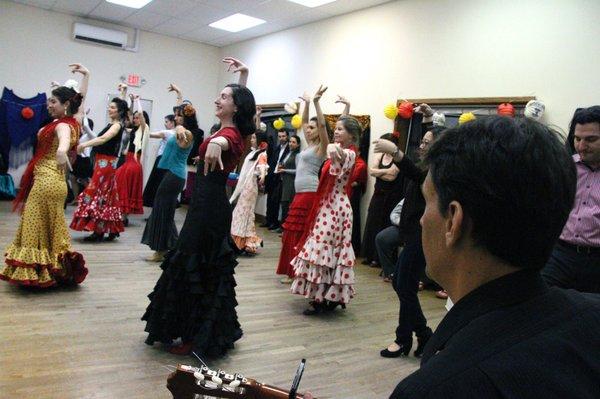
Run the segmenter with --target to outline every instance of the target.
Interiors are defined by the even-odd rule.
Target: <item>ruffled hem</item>
[[[293,265],[297,258],[303,260],[313,265],[324,266],[331,268],[336,268],[340,266],[350,267],[354,266],[355,260],[355,254],[351,242],[345,242],[341,244],[332,244],[319,241],[314,237],[309,237],[300,250],[296,258],[292,262]]]
[[[234,268],[237,264],[232,244],[228,238],[223,238],[209,248],[205,247],[201,253],[185,253],[179,250],[170,251],[161,266],[163,272],[152,293],[148,296],[150,303],[142,319],[147,322],[144,330],[149,333],[145,343],[151,345],[155,342],[170,343],[177,338],[182,338],[183,342],[192,343],[193,350],[201,355],[213,358],[223,356],[243,334],[237,318],[236,308]]]
[[[121,212],[125,214],[142,214],[144,213],[143,204],[143,200],[141,199],[139,200],[131,200],[127,203],[121,203],[120,206]]]
[[[84,281],[88,273],[88,269],[85,266],[85,262],[82,255],[76,252],[68,252],[58,255],[57,265],[28,263],[13,259],[6,258],[6,265],[0,273],[0,279],[16,285],[37,287],[42,288],[47,288],[58,284],[69,285],[79,284]]]
[[[9,264],[20,267],[37,267],[39,266],[55,268],[58,266],[58,262],[59,254],[51,255],[47,248],[42,249],[27,247],[19,247],[12,244],[7,249],[5,255],[7,264]],[[69,244],[68,241],[64,246],[63,252],[68,250]]]
[[[259,236],[245,237],[240,237],[232,234],[232,239],[239,250],[248,252],[249,253],[258,253],[258,248],[262,245],[262,240]]]
[[[74,216],[74,217],[70,225],[70,228],[76,231],[86,231],[95,232],[100,234],[109,233],[119,233],[124,231],[124,226],[121,220],[116,221],[112,220],[100,220],[87,217],[80,217]]]
[[[314,265],[302,260],[295,258],[293,262],[296,275],[291,287],[291,293],[301,295],[309,299],[319,302],[329,301],[347,304],[353,298],[355,293],[353,285],[355,281],[353,268],[349,267],[340,266],[334,269],[326,267]]]

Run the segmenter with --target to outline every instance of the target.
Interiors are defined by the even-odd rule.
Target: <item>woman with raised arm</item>
[[[119,204],[122,213],[125,227],[129,224],[128,214],[143,214],[143,172],[141,160],[149,138],[149,118],[147,113],[142,108],[139,95],[130,94],[131,104],[134,110],[132,119],[133,123],[125,153],[126,160],[116,171],[115,176],[119,197]]]
[[[186,175],[186,161],[193,144],[193,136],[190,130],[192,126],[197,125],[195,108],[188,104],[183,108],[183,122],[175,128],[175,134],[168,139],[158,167],[165,172],[154,198],[152,211],[146,224],[141,242],[149,246],[156,253],[148,260],[161,263],[166,252],[174,247],[178,238],[177,229],[174,220],[175,211],[177,206],[177,198],[184,186]]]
[[[246,157],[240,172],[238,183],[230,199],[230,203],[236,203],[232,216],[231,235],[238,249],[249,255],[253,255],[257,253],[260,246],[262,246],[262,239],[256,234],[255,217],[255,207],[260,185],[264,188],[265,180],[269,166],[268,166],[266,150],[268,146],[266,138],[264,134],[260,133],[260,116],[262,111],[260,107],[256,107],[256,133],[251,135],[251,151]]]
[[[251,91],[241,84],[229,84],[221,92],[215,101],[216,108],[215,113],[222,127],[200,145],[198,171],[191,203],[185,221],[174,249],[167,253],[161,267],[163,271],[150,297],[150,303],[142,319],[146,321],[145,331],[149,333],[146,342],[150,346],[156,341],[170,345],[174,339],[181,338],[182,344],[170,348],[170,352],[177,354],[188,354],[192,350],[202,356],[215,357],[224,355],[242,335],[236,311],[234,268],[237,264],[234,247],[230,234],[232,218],[231,208],[225,189],[228,174],[234,170],[244,150],[244,139],[255,132],[254,116],[256,111],[255,101]],[[241,62],[233,58],[226,58],[222,61],[229,65],[228,69],[240,74],[240,82],[245,84],[249,69]]]
[[[49,114],[54,120],[39,130],[37,148],[22,177],[19,193],[14,203],[14,210],[22,210],[22,216],[15,238],[6,250],[5,257],[6,266],[0,271],[0,279],[19,285],[45,288],[59,284],[80,284],[87,274],[83,258],[80,254],[71,251],[70,238],[65,221],[63,207],[67,194],[65,174],[69,164],[67,152],[76,147],[80,134],[80,124],[83,118],[82,99],[86,95],[89,79],[89,71],[82,64],[71,64],[71,73],[79,73],[83,75],[80,93],[73,87],[60,86],[53,89],[47,107]]]
[[[294,183],[295,195],[289,207],[288,213],[283,225],[282,246],[276,273],[285,276],[280,282],[285,283],[292,283],[294,275],[294,271],[291,262],[298,253],[297,246],[307,227],[306,219],[316,198],[319,181],[319,171],[326,158],[327,147],[329,139],[324,123],[320,125],[317,122],[317,117],[309,118],[310,96],[306,93],[300,98],[304,104],[302,119],[302,124],[308,147],[296,156],[296,173]],[[328,87],[320,86],[314,96],[313,101],[318,114],[320,111],[320,99]]]
[[[342,115],[336,123],[334,134],[334,143],[327,146],[328,159],[322,168],[316,200],[307,219],[307,231],[300,241],[298,255],[290,262],[294,268],[295,277],[291,287],[291,292],[308,298],[312,307],[304,311],[304,315],[312,315],[327,310],[333,310],[338,304],[345,308],[354,294],[354,269],[355,257],[352,245],[352,232],[353,216],[348,194],[350,179],[355,164],[357,145],[362,129],[358,121],[353,117]],[[318,128],[323,128],[326,122],[320,107],[317,107]]]
[[[108,114],[110,121],[96,138],[77,145],[77,153],[81,153],[87,148],[93,148],[94,160],[94,170],[92,178],[85,190],[78,195],[78,205],[70,225],[71,229],[78,231],[89,231],[93,233],[83,240],[93,242],[101,242],[107,232],[109,241],[113,240],[124,230],[115,177],[121,141],[125,127],[125,123],[128,113],[128,107],[125,100],[116,97],[111,100],[108,106]]]

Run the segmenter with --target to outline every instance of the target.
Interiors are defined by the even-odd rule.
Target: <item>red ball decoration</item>
[[[513,105],[509,103],[501,103],[497,108],[497,114],[499,115],[513,117],[515,116],[515,110]]]
[[[414,111],[414,107],[412,103],[407,101],[402,101],[398,107],[398,116],[399,116],[404,119],[410,119],[413,115]]]
[[[21,115],[24,119],[28,120],[34,117],[34,112],[32,108],[28,107],[24,107],[21,111]]]

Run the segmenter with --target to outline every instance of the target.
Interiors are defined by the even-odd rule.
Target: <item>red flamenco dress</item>
[[[353,216],[349,198],[347,194],[347,187],[354,167],[356,156],[355,148],[344,150],[345,158],[342,164],[328,160],[324,163],[317,193],[317,203],[313,206],[307,222],[309,228],[306,235],[300,242],[298,255],[291,262],[296,276],[291,287],[291,293],[302,295],[318,304],[323,304],[327,301],[334,303],[347,304],[354,295],[354,270],[355,256],[352,246],[352,232]]]
[[[59,284],[68,285],[82,283],[88,272],[82,255],[71,250],[70,238],[65,220],[63,207],[67,194],[67,189],[64,169],[57,165],[56,153],[60,142],[55,131],[57,126],[62,123],[66,124],[71,128],[70,145],[71,149],[77,145],[80,132],[78,122],[70,116],[56,120],[45,126],[38,134],[38,144],[37,149],[22,178],[20,191],[14,203],[14,210],[22,210],[21,220],[15,238],[5,251],[5,266],[0,272],[0,279],[19,285],[45,288]]]
[[[91,231],[101,236],[105,233],[117,234],[124,231],[115,175],[118,160],[117,156],[119,151],[123,127],[121,127],[119,133],[103,144],[94,147],[94,170],[92,178],[85,190],[78,197],[78,205],[70,225],[71,229],[78,231]],[[106,133],[113,124],[109,123],[99,134],[99,137]]]
[[[139,127],[131,132],[125,161],[116,171],[116,181],[119,199],[119,206],[122,213],[126,215],[131,214],[143,214],[143,171],[141,163],[136,157],[136,147],[134,143],[135,136],[142,133]]]

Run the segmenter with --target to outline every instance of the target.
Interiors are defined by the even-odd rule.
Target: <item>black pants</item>
[[[412,333],[415,332],[417,336],[423,336],[427,328],[427,322],[423,314],[418,297],[418,288],[420,277],[425,268],[425,261],[420,236],[418,239],[407,241],[397,263],[397,268],[394,276],[393,287],[397,294],[400,301],[399,321],[396,331],[396,338],[395,342],[400,345],[412,345]]]
[[[375,238],[375,243],[377,251],[379,262],[382,268],[384,276],[388,277],[394,274],[398,260],[398,249],[402,242],[401,243],[400,229],[396,226],[389,226],[378,233]]]
[[[268,226],[276,226],[276,227],[280,225],[279,219],[279,215],[281,192],[281,181],[273,182],[273,185],[268,193],[267,200],[267,207],[266,222]]]
[[[548,285],[574,289],[581,292],[600,293],[600,250],[597,250],[593,253],[579,252],[573,247],[560,241],[555,246],[547,263],[542,272],[542,276]]]

